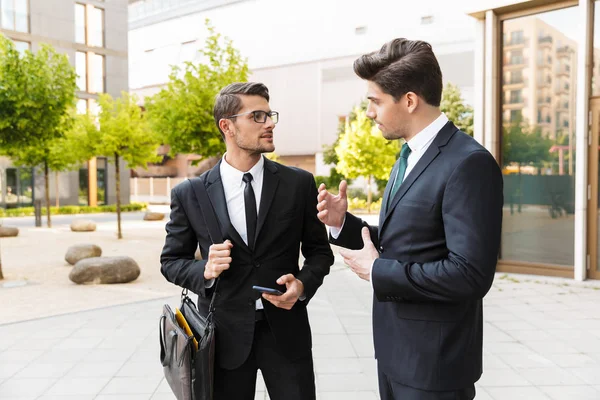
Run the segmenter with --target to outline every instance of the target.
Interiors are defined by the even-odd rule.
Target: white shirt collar
[[[409,148],[413,151],[419,151],[430,142],[445,125],[448,121],[447,116],[442,112],[439,117],[435,119],[432,123],[425,128],[408,141]]]
[[[230,182],[234,182],[237,184],[242,185],[243,183],[242,179],[244,174],[247,172],[251,173],[255,182],[258,179],[262,179],[262,176],[264,168],[264,156],[261,156],[258,162],[248,171],[242,172],[232,166],[227,162],[225,157],[226,153],[222,156],[222,161],[220,169],[221,177],[222,180],[226,180]]]

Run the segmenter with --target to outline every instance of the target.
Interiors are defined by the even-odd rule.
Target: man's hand
[[[277,283],[281,285],[285,284],[287,289],[283,295],[277,296],[263,293],[262,297],[270,302],[277,307],[289,310],[294,306],[298,299],[304,292],[304,284],[292,274],[288,274],[278,278]]]
[[[339,189],[339,194],[335,196],[330,193],[326,190],[326,186],[322,183],[318,188],[317,205],[318,214],[317,215],[320,221],[329,226],[341,229],[343,224],[346,212],[348,208],[348,204],[346,192],[347,188],[347,182],[344,180],[340,182]]]
[[[354,272],[361,278],[365,280],[370,281],[371,270],[376,259],[379,258],[379,254],[371,240],[369,229],[367,227],[363,227],[361,231],[364,245],[361,250],[356,250],[340,249],[340,253],[344,259],[344,261],[351,269]]]
[[[230,250],[233,246],[230,240],[226,240],[222,244],[212,244],[209,249],[208,261],[205,266],[204,273],[204,278],[208,280],[216,278],[225,270],[229,269],[232,259],[230,256]]]

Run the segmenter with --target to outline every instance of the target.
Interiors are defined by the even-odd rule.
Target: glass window
[[[75,4],[75,39],[76,43],[85,44],[86,42],[86,12],[85,5],[81,4]]]
[[[89,31],[88,46],[103,47],[104,45],[104,10],[93,6],[90,10],[90,14],[88,17]]]
[[[80,114],[86,114],[87,112],[87,101],[84,99],[78,99],[77,102],[77,113]]]
[[[100,111],[98,103],[95,99],[90,99],[88,100],[89,104],[89,108],[90,114],[97,117]]]
[[[78,89],[82,91],[87,91],[87,57],[86,53],[82,52],[76,52],[76,63],[77,83]]]
[[[575,137],[574,123],[576,108],[576,69],[578,45],[577,41],[578,11],[576,6],[502,21],[503,34],[511,38],[510,47],[502,50],[511,54],[504,59],[503,74],[510,73],[512,77],[529,77],[530,84],[521,89],[513,87],[503,88],[505,94],[502,105],[502,139],[501,160],[504,183],[505,204],[502,234],[501,259],[517,262],[527,262],[572,267],[574,263],[574,213],[575,153],[574,149]],[[528,57],[535,57],[536,63],[527,63]]]
[[[15,17],[14,0],[1,0],[0,3],[1,18],[1,22],[2,28],[9,30],[15,30]]]
[[[14,0],[15,8],[15,30],[21,32],[29,32],[29,19],[28,4],[28,0]]]
[[[90,75],[90,86],[89,91],[93,93],[102,93],[105,91],[104,84],[104,55],[93,54],[91,58]]]
[[[30,44],[29,42],[21,41],[16,41],[15,39],[14,43],[17,50],[22,54],[27,50],[30,50]]]

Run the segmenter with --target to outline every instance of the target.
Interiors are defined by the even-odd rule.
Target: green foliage
[[[442,94],[442,100],[440,106],[441,111],[460,129],[473,137],[473,108],[470,106],[465,104],[458,86],[448,83],[445,87]]]
[[[534,125],[532,126],[519,119],[512,123],[504,126],[503,140],[502,145],[502,159],[504,166],[514,163],[520,166],[528,164],[538,165],[542,162],[548,161],[553,157],[549,152],[550,147],[553,145],[553,141],[547,137],[543,136],[541,129]]]
[[[51,214],[58,214],[69,215],[74,214],[82,214],[103,213],[116,212],[116,205],[104,205],[95,207],[87,206],[71,206],[51,207]],[[0,217],[11,217],[34,216],[35,212],[34,207],[23,207],[19,208],[4,209],[0,208]],[[122,212],[123,211],[131,212],[144,210],[147,208],[147,204],[143,203],[131,203],[121,207]],[[46,209],[42,207],[42,215],[46,215]]]
[[[377,179],[383,179],[388,178],[392,167],[396,160],[396,155],[398,151],[398,142],[394,141],[389,141],[384,138],[376,127],[373,121],[366,116],[366,112],[359,107],[355,107],[356,120],[351,122],[347,121],[344,133],[340,135],[338,144],[335,149],[339,161],[336,167],[337,171],[343,175],[354,179],[361,176],[366,177],[374,177]]]
[[[170,147],[171,155],[181,153],[202,155],[204,158],[223,154],[225,146],[213,117],[214,99],[221,89],[231,83],[248,81],[248,70],[247,61],[233,45],[230,39],[221,37],[210,24],[207,18],[205,23],[209,33],[204,49],[200,51],[207,61],[196,64],[187,61],[184,69],[173,67],[167,87],[148,100],[147,104],[148,114],[153,128]]]
[[[108,157],[117,156],[127,162],[129,168],[135,168],[140,167],[147,168],[147,163],[157,162],[161,159],[157,154],[157,149],[161,143],[159,138],[149,127],[147,120],[143,117],[141,108],[137,104],[137,97],[122,91],[122,97],[114,99],[108,94],[101,94],[98,102],[100,109],[98,120],[98,127],[84,120],[81,124],[85,125],[96,153],[104,155]],[[115,159],[109,158],[113,163]]]
[[[35,166],[41,164],[46,158],[47,150],[54,139],[62,138],[72,122],[70,110],[75,106],[76,74],[66,55],[57,53],[50,45],[42,44],[35,54],[29,51],[21,55],[10,40],[0,34],[0,146],[5,153],[17,152],[23,165]],[[37,151],[30,150],[26,153],[19,152],[22,147],[36,147]]]

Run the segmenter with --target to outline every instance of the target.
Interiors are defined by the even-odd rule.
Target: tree
[[[195,64],[186,61],[184,69],[174,66],[170,75],[167,87],[149,99],[146,105],[152,127],[170,147],[171,156],[178,153],[197,154],[205,157],[220,156],[224,152],[225,146],[214,120],[213,111],[215,97],[223,87],[231,83],[247,81],[248,73],[247,60],[241,57],[240,52],[233,47],[232,41],[227,38],[222,39],[206,19],[206,26],[209,33],[204,50],[200,51],[206,62]]]
[[[511,212],[512,213],[513,196],[518,197],[518,212],[521,212],[521,167],[524,165],[533,165],[538,166],[542,163],[550,160],[552,156],[549,151],[554,142],[551,139],[543,135],[541,128],[534,125],[531,126],[520,117],[518,119],[504,126],[504,131],[502,139],[502,163],[505,167],[511,164],[517,164],[518,176],[518,186],[510,196]]]
[[[449,120],[453,121],[457,127],[469,135],[473,136],[473,109],[470,105],[465,104],[458,86],[448,83],[445,87],[442,93],[442,98],[440,106],[441,111],[445,113]]]
[[[370,211],[371,199],[371,183],[373,178],[380,179],[388,178],[392,167],[395,161],[398,150],[398,142],[385,140],[372,120],[367,117],[366,112],[358,106],[352,111],[356,116],[356,120],[347,122],[344,133],[340,135],[338,145],[334,148],[339,161],[336,167],[338,172],[351,178],[362,176],[366,177],[368,181],[367,202],[367,207]]]
[[[116,169],[115,189],[118,230],[118,238],[122,239],[121,220],[120,162],[123,159],[131,169],[139,167],[147,168],[147,163],[157,162],[161,159],[157,154],[157,150],[161,143],[159,137],[150,129],[147,121],[143,115],[142,110],[137,104],[137,97],[122,91],[121,97],[116,99],[107,94],[101,95],[98,102],[100,109],[97,126],[88,122],[86,124],[89,137],[94,146],[96,154],[101,154],[112,158]]]
[[[512,163],[516,163],[520,175],[522,166],[527,164],[538,165],[542,162],[550,160],[552,156],[548,149],[555,143],[549,138],[544,136],[541,129],[534,125],[529,125],[520,118],[509,124],[504,126],[504,131],[502,139],[502,161],[505,167]]]
[[[43,166],[45,174],[46,202],[48,227],[51,227],[48,174],[52,160],[69,155],[63,154],[52,154],[57,141],[62,140],[72,124],[76,85],[76,74],[66,55],[56,53],[51,46],[43,44],[35,54],[28,50],[22,55],[17,51],[12,42],[0,35],[0,146],[2,153],[12,158],[15,164],[30,167]]]

